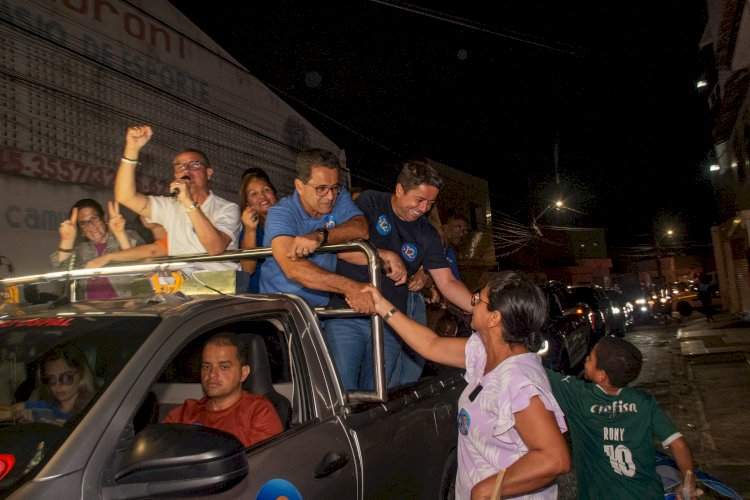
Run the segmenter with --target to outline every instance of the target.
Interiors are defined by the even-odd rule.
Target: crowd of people
[[[227,250],[271,247],[271,258],[200,264],[205,270],[240,270],[249,276],[248,293],[294,293],[315,307],[350,307],[363,316],[327,319],[322,329],[344,390],[372,390],[374,383],[370,318],[376,313],[384,319],[384,359],[389,388],[418,380],[426,360],[463,370],[467,386],[458,402],[459,458],[456,498],[557,498],[556,478],[570,469],[570,454],[563,434],[570,428],[580,498],[663,498],[663,492],[655,471],[653,437],[672,449],[683,474],[693,469],[692,458],[686,442],[651,396],[626,387],[639,373],[642,359],[636,348],[622,339],[604,337],[586,360],[585,381],[545,370],[537,353],[548,308],[540,289],[522,273],[502,272],[473,294],[461,279],[456,254],[471,228],[468,219],[456,213],[441,224],[434,206],[444,185],[440,174],[426,161],[415,159],[404,162],[392,191],[359,190],[351,194],[341,182],[339,157],[324,149],[310,149],[297,153],[293,194],[280,199],[267,172],[252,166],[242,174],[238,204],[217,196],[209,188],[215,170],[204,151],[187,148],[174,154],[169,197],[138,193],[136,179],[140,153],[155,133],[149,125],[129,127],[115,182],[114,201],[108,203],[108,218],[98,201],[78,200],[60,227],[60,244],[51,257],[54,268],[94,267],[157,256],[205,253],[215,256]],[[244,345],[227,334],[206,341],[200,375],[206,397],[187,401],[168,415],[166,422],[201,423],[235,433],[247,446],[283,430],[270,402],[241,388],[250,371]],[[74,358],[56,354],[41,363],[39,378],[50,391],[45,400],[31,401],[0,409],[0,418],[26,418],[35,407],[55,411],[53,418],[65,420],[91,393],[86,381],[91,372]],[[357,240],[369,240],[377,250],[384,276],[380,290],[369,285],[364,254],[316,252],[321,246]],[[427,326],[425,301],[447,304],[472,315],[469,329],[448,317],[432,329]],[[155,242],[148,244],[126,227],[119,205],[132,210],[153,233]],[[117,287],[102,278],[87,282],[88,299],[116,298]]]

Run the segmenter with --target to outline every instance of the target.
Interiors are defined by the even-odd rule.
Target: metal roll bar
[[[205,254],[181,255],[177,257],[164,257],[149,259],[137,264],[114,265],[102,268],[86,269],[78,269],[4,279],[0,280],[0,290],[5,291],[8,287],[64,281],[68,283],[71,303],[77,300],[75,286],[77,280],[100,277],[139,275],[172,271],[178,271],[188,268],[192,268],[194,263],[205,262],[235,261],[243,259],[255,259],[273,256],[270,246],[255,249],[227,251],[221,254],[212,256]],[[385,372],[383,320],[376,314],[371,316],[373,348],[373,366],[375,387],[374,391],[351,391],[347,394],[352,400],[379,402],[387,402],[387,387]],[[362,251],[367,257],[369,282],[380,290],[381,277],[380,259],[374,246],[366,240],[356,240],[348,243],[326,245],[318,249],[317,253],[337,253],[347,251]],[[337,309],[315,308],[315,313],[321,318],[362,316],[350,308]]]

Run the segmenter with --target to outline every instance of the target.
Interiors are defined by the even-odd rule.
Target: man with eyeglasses
[[[337,257],[332,253],[314,253],[318,248],[326,244],[342,243],[357,239],[368,239],[367,224],[361,212],[352,201],[349,193],[340,184],[340,162],[332,152],[322,149],[311,149],[298,153],[296,160],[295,190],[293,194],[282,199],[268,210],[265,226],[264,245],[272,247],[273,257],[266,259],[260,281],[260,293],[293,293],[299,295],[314,307],[327,307],[332,292],[340,293],[348,299],[351,307],[360,312],[370,314],[375,310],[370,294],[362,293],[363,283],[335,273]]]
[[[412,160],[404,163],[393,192],[364,191],[357,199],[356,204],[364,214],[369,226],[369,241],[378,249],[380,256],[385,250],[397,255],[405,266],[406,274],[410,279],[422,267],[429,273],[441,294],[448,300],[465,311],[472,311],[471,291],[451,273],[450,265],[443,252],[443,244],[437,231],[425,215],[430,212],[443,185],[443,180],[435,169],[426,161]],[[369,319],[353,318],[327,319],[324,333],[330,350],[337,364],[345,389],[370,390],[374,385],[372,362],[372,349]],[[425,361],[405,345],[386,324],[384,335],[384,348],[388,385],[393,386],[414,381],[420,376]],[[399,309],[406,312],[409,286],[404,280],[381,280],[382,294]],[[363,259],[356,260],[348,254],[340,256],[336,272],[355,281],[366,281],[367,270]],[[340,303],[341,298],[332,299],[332,305]],[[412,285],[415,290],[420,285]]]
[[[240,211],[238,205],[217,196],[210,191],[209,184],[214,172],[205,154],[197,149],[186,149],[177,153],[172,163],[174,179],[169,186],[171,197],[159,196],[148,196],[137,192],[135,175],[140,151],[149,141],[154,133],[148,124],[127,128],[125,147],[115,181],[115,199],[140,216],[144,216],[151,222],[161,224],[166,229],[168,236],[168,255],[177,255],[203,253],[218,255],[229,249],[237,249],[237,240],[240,229]],[[196,263],[194,268],[209,270],[239,270],[239,264],[231,262]]]

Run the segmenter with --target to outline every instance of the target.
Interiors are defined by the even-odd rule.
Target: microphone
[[[175,198],[179,195],[180,191],[179,188],[175,187],[170,193],[170,197]],[[188,176],[184,176],[179,179],[180,180],[190,180],[190,177]]]

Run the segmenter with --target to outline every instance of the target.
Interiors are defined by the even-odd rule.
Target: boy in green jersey
[[[547,370],[554,395],[566,415],[571,435],[579,499],[664,499],[663,485],[656,471],[654,437],[665,447],[670,447],[683,477],[693,469],[692,455],[687,442],[658,404],[652,395],[626,386],[637,378],[642,366],[642,354],[634,345],[620,338],[604,337],[596,345],[585,361],[585,377],[589,382]],[[697,496],[694,474],[690,474],[691,497]]]

